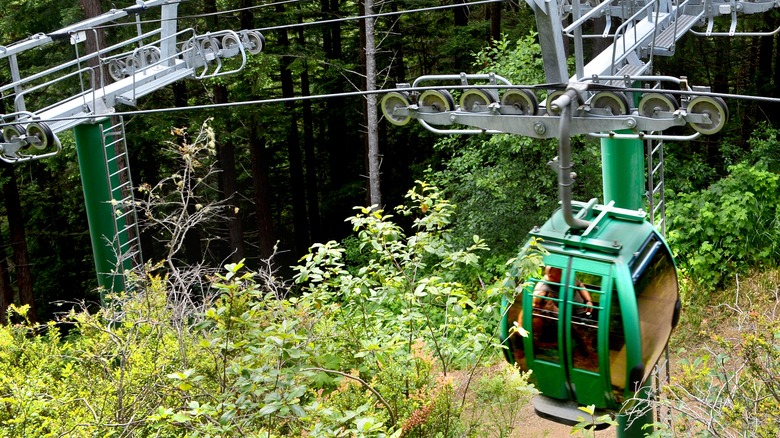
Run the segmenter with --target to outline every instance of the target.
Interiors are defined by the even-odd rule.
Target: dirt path
[[[543,437],[556,438],[571,437],[571,427],[546,420],[536,415],[532,406],[529,402],[519,413],[518,426],[510,437],[515,438],[534,438]],[[609,438],[617,436],[614,428],[609,428],[595,433],[597,438]]]

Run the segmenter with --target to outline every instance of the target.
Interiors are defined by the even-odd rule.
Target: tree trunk
[[[298,130],[298,118],[296,105],[294,101],[285,102],[285,108],[290,117],[290,122],[287,141],[287,148],[290,171],[290,184],[293,209],[293,226],[295,251],[298,256],[305,253],[309,245],[308,224],[306,213],[306,200],[302,159],[302,155],[300,147],[300,138]],[[280,78],[282,90],[282,97],[288,98],[294,96],[294,85],[292,73],[289,67],[292,62],[292,57],[283,55],[279,59],[280,71]],[[290,43],[287,30],[281,29],[279,33],[279,45],[281,53],[289,53]],[[279,5],[276,9],[280,13],[284,13],[284,6]]]
[[[773,75],[773,82],[774,86],[771,97],[780,98],[780,62],[775,61]],[[772,114],[771,121],[775,124],[780,123],[780,103],[774,102],[771,113]],[[776,35],[774,60],[780,59],[780,36]]]
[[[311,100],[304,100],[302,104],[303,106],[303,121],[304,139],[303,143],[305,156],[305,171],[308,216],[310,233],[312,241],[317,242],[321,238],[320,223],[319,194],[317,176],[317,164],[314,134],[314,120]],[[302,70],[300,74],[302,96],[310,96],[310,85],[309,80],[308,65],[304,56]],[[298,41],[304,53],[307,53],[303,28],[299,28],[298,33]]]
[[[333,59],[342,59],[342,32],[341,23],[333,23],[331,26],[331,33],[332,51],[331,55]],[[332,14],[334,14],[333,18],[341,18],[340,7],[340,0],[331,0],[330,10]]]
[[[86,32],[85,50],[86,54],[96,53],[101,48],[105,48],[105,35],[102,29],[97,29],[97,32]],[[96,17],[102,13],[100,4],[100,0],[79,0],[79,5],[86,18]],[[87,60],[87,65],[91,68],[96,69],[100,67],[99,58],[95,57]],[[112,82],[110,75],[103,74],[101,75],[96,75],[95,79],[103,78],[107,84]],[[94,87],[99,88],[102,84],[95,82]]]
[[[221,184],[223,199],[227,200],[225,216],[229,237],[229,257],[232,263],[238,262],[244,258],[243,230],[239,214],[239,198],[238,194],[234,144],[230,138],[226,136],[227,140],[223,142],[217,142],[217,150],[221,171]],[[223,84],[214,84],[212,90],[215,104],[223,104],[229,102],[227,86]],[[209,14],[215,14],[217,11],[216,0],[204,0],[204,13]],[[219,29],[218,15],[213,15],[208,20],[211,32]],[[229,116],[225,115],[226,132],[231,132],[232,123]]]
[[[265,259],[270,258],[274,252],[274,247],[277,241],[273,227],[273,218],[270,206],[271,198],[271,192],[269,180],[268,159],[265,142],[258,136],[256,124],[253,122],[250,126],[250,147],[252,167],[254,200],[256,208],[255,216],[259,237],[259,242],[260,256]]]
[[[387,41],[391,45],[391,49],[394,53],[394,61],[391,67],[391,74],[397,84],[406,82],[405,76],[404,45],[402,39],[398,38],[394,38]],[[396,35],[403,35],[403,30],[401,26],[401,20],[393,20],[390,32]],[[396,12],[400,11],[396,3],[391,3],[391,11]]]
[[[21,305],[30,305],[28,313],[29,319],[33,322],[37,321],[32,279],[28,254],[21,203],[13,165],[3,164],[3,174],[6,179],[3,188],[10,232],[10,238],[13,254],[15,276]]]
[[[772,36],[764,36],[758,38],[759,47],[758,48],[758,69],[755,82],[757,86],[756,94],[760,96],[772,96],[776,84],[772,85],[772,67],[773,61],[772,54],[774,51],[774,35]],[[762,114],[763,118],[775,118],[771,115],[774,103],[759,102],[758,107]],[[774,19],[771,14],[767,14],[762,31],[771,31],[775,27]]]
[[[361,15],[369,16],[361,21],[361,39],[363,43],[363,53],[365,69],[365,89],[368,93],[365,97],[366,105],[365,109],[367,164],[369,179],[369,205],[382,209],[382,199],[380,185],[380,164],[377,96],[371,92],[376,91],[376,82],[377,78],[376,63],[375,20],[371,15],[373,15],[373,0],[364,0]]]
[[[7,309],[13,302],[14,295],[9,273],[6,251],[6,246],[2,235],[0,232],[0,324],[7,324]]]
[[[258,234],[260,256],[265,259],[270,259],[274,254],[274,250],[277,240],[273,225],[273,217],[271,209],[271,192],[268,161],[269,159],[264,140],[259,135],[255,119],[250,119],[248,124],[249,130],[249,140],[253,189],[253,196],[255,208],[255,217]],[[241,0],[240,7],[244,8],[240,14],[240,22],[242,29],[249,29],[254,28],[254,14],[250,8],[254,4],[253,0]]]
[[[491,43],[497,41],[501,40],[501,31],[502,3],[498,2],[489,5],[490,9],[491,36]]]
[[[453,8],[454,18],[454,26],[464,26],[468,25],[469,13],[468,6],[462,6]],[[457,4],[465,4],[468,2],[465,0],[455,0],[454,3]]]
[[[327,127],[327,131],[322,149],[328,152],[329,176],[329,192],[336,192],[349,182],[349,173],[344,171],[344,164],[352,161],[349,155],[349,150],[345,147],[343,137],[341,133],[346,123],[344,108],[346,100],[340,96],[325,100]],[[342,60],[341,31],[341,23],[334,23],[328,26],[324,26],[324,32],[327,37],[323,39],[323,49],[329,62],[325,64],[325,69],[330,70],[330,62]],[[340,14],[338,0],[322,0],[323,16],[328,19],[339,18]],[[334,80],[332,86],[326,91],[330,93],[338,93],[344,91],[341,80]]]

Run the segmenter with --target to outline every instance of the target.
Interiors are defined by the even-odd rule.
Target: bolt
[[[457,120],[457,116],[453,114],[454,115],[450,115],[450,120],[451,122],[455,122]]]
[[[613,247],[619,247],[620,245],[620,243],[616,240],[614,240],[612,244]]]
[[[546,128],[544,124],[541,122],[536,122],[533,124],[533,128],[536,134],[542,135],[546,132]]]
[[[627,127],[632,128],[636,126],[636,120],[632,118],[630,118],[626,120],[626,125]]]

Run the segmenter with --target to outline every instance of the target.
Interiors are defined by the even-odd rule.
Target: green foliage
[[[382,211],[360,208],[358,214],[349,219],[357,233],[361,248],[371,253],[368,261],[354,276],[344,269],[344,249],[334,242],[314,246],[311,253],[304,258],[304,265],[297,267],[296,282],[306,284],[306,291],[341,301],[343,313],[358,320],[347,320],[344,329],[352,333],[356,357],[386,360],[391,346],[406,345],[407,352],[412,340],[421,337],[430,344],[445,374],[452,365],[461,366],[478,360],[482,350],[491,344],[490,331],[485,325],[486,310],[493,311],[491,291],[485,291],[480,284],[463,284],[456,280],[463,277],[459,272],[476,266],[479,260],[478,253],[487,249],[483,241],[475,236],[468,248],[457,248],[451,238],[451,224],[455,207],[441,195],[436,187],[421,183],[419,189],[413,189],[407,196],[411,205],[398,207],[396,211],[403,216],[412,217],[415,234],[409,236]],[[368,314],[382,322],[380,326],[365,323]]]
[[[45,326],[33,327],[25,323],[0,327],[0,366],[3,370],[0,380],[0,435],[11,437],[71,436],[76,437],[111,436],[126,433],[142,436],[150,435],[152,431],[145,420],[162,402],[172,395],[171,388],[165,385],[163,375],[184,359],[178,343],[190,344],[191,340],[187,333],[175,331],[170,322],[170,311],[165,307],[166,297],[160,278],[149,278],[147,291],[131,299],[116,297],[114,302],[121,303],[121,310],[106,308],[93,315],[84,310],[70,312],[59,325],[52,322]],[[68,335],[62,335],[61,328],[69,328]],[[12,311],[22,317],[23,313],[12,307]]]
[[[758,266],[775,266],[780,258],[780,213],[777,200],[780,193],[780,176],[772,172],[743,164],[730,167],[730,176],[712,185],[709,189],[694,193],[680,195],[668,205],[667,216],[670,220],[669,243],[675,250],[681,267],[696,283],[710,290],[736,274],[745,272],[748,268]]]
[[[777,285],[780,280],[780,271],[775,269],[756,275],[721,293],[723,304],[711,310],[712,316],[721,315],[716,334],[707,329],[691,343],[691,351],[678,352],[686,357],[678,362],[670,385],[664,388],[662,395],[654,407],[670,415],[671,425],[659,424],[656,436],[679,436],[766,437],[777,437],[780,429],[780,313]]]
[[[541,46],[536,42],[537,38],[536,32],[531,32],[514,42],[510,42],[505,35],[491,46],[484,48],[475,54],[473,65],[483,72],[494,72],[508,79],[510,83],[532,85],[546,82],[543,67],[543,60],[541,54]]]
[[[754,163],[756,167],[776,173],[780,171],[780,129],[775,128],[765,123],[761,123],[753,132],[750,139],[748,141],[749,153],[746,159],[749,163]]]
[[[486,290],[478,283],[459,283],[460,270],[477,268],[486,246],[478,237],[466,248],[457,247],[450,235],[455,208],[435,187],[422,183],[408,193],[408,205],[398,207],[395,212],[412,220],[412,233],[408,233],[381,211],[363,207],[349,220],[364,251],[355,276],[345,269],[345,249],[334,242],[313,246],[297,268],[296,280],[303,293],[293,297],[270,269],[250,273],[242,263],[230,264],[209,280],[217,296],[203,295],[205,312],[196,315],[173,290],[170,274],[186,278],[165,261],[146,267],[146,272],[138,278],[136,295],[110,297],[112,305],[92,315],[84,309],[71,311],[59,323],[37,328],[23,322],[0,328],[0,436],[197,436],[440,437],[463,436],[488,426],[470,420],[478,408],[480,421],[490,424],[506,421],[505,403],[519,410],[533,392],[525,377],[512,368],[476,384],[476,396],[463,386],[476,368],[496,358],[495,317],[500,290]],[[12,321],[24,321],[25,309],[12,308]],[[61,335],[60,327],[70,327],[67,336]],[[467,399],[479,400],[475,405],[465,403]]]
[[[468,422],[473,436],[477,434],[498,437],[509,437],[520,424],[522,418],[519,414],[520,410],[528,403],[533,395],[537,394],[536,390],[528,381],[531,372],[522,372],[517,368],[507,363],[501,363],[494,373],[489,373],[477,379],[473,397],[468,406],[469,415]]]
[[[442,170],[429,172],[428,178],[444,189],[446,193],[459,207],[462,214],[457,217],[456,238],[465,240],[476,234],[484,237],[496,256],[496,260],[487,263],[493,276],[502,273],[503,261],[516,253],[529,229],[544,222],[557,204],[557,175],[545,164],[557,155],[557,140],[539,140],[515,135],[463,136],[442,137],[435,145],[436,150],[447,156]],[[503,39],[476,54],[474,65],[481,69],[481,73],[494,72],[508,79],[513,83],[531,85],[545,82],[540,46],[535,40],[535,34],[531,33],[514,42]],[[587,199],[600,194],[600,159],[596,145],[577,138],[573,142],[573,159],[581,176],[575,189],[577,194]]]
[[[581,416],[577,418],[578,422],[572,429],[571,434],[580,434],[585,437],[595,437],[596,435],[595,429],[598,424],[606,424],[614,426],[619,424],[608,414],[596,416],[595,411],[595,405],[590,405],[588,406],[582,406],[578,409],[587,414],[589,418],[585,418]]]

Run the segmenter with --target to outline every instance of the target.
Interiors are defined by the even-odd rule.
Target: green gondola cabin
[[[573,210],[577,217],[590,223],[585,230],[571,230],[559,209],[541,228],[535,228],[529,235],[546,250],[543,261],[548,273],[558,271],[557,275],[526,279],[510,277],[508,286],[516,288],[518,293],[513,303],[505,300],[501,328],[507,360],[525,370],[533,370],[532,379],[543,396],[541,404],[534,402],[538,414],[554,420],[570,424],[573,419],[559,414],[554,405],[558,402],[615,411],[640,388],[648,384],[653,369],[665,350],[672,331],[679,317],[680,303],[675,263],[666,242],[641,211],[628,210],[598,204],[593,200],[588,203],[573,203]],[[529,334],[524,337],[512,329],[515,324]]]

